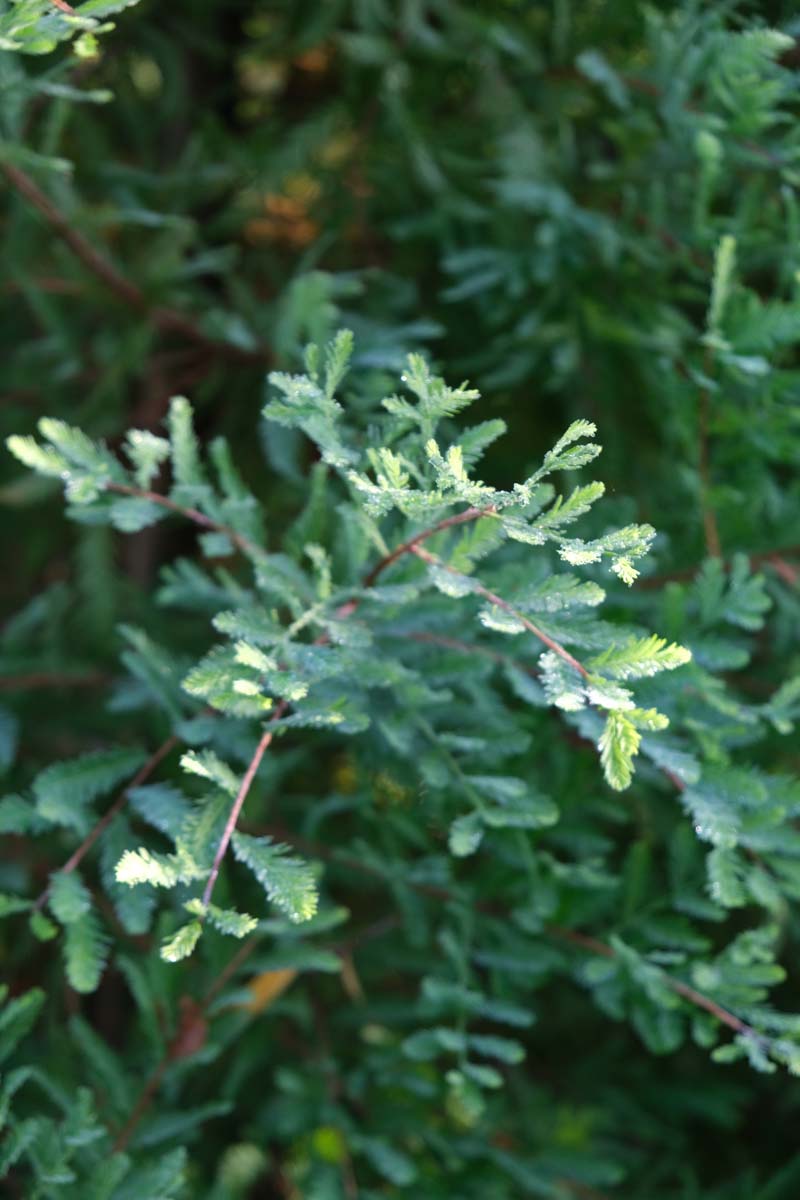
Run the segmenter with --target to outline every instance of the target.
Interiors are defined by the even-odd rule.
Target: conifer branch
[[[216,851],[211,871],[202,896],[203,907],[208,908],[221,865],[237,824],[243,806],[262,759],[273,738],[273,733],[268,727],[264,732],[254,752],[232,806]],[[366,588],[373,586],[381,572],[406,553],[416,552],[421,542],[445,530],[493,513],[493,509],[472,508],[449,517],[405,542],[378,562],[374,568],[365,576],[362,586]],[[212,525],[220,531],[232,533],[212,522],[196,510],[184,509],[169,500],[167,506],[205,525]],[[340,606],[337,612],[338,619],[346,619],[358,608],[358,601],[351,601]],[[271,720],[276,721],[285,713],[290,704],[283,699],[276,708]],[[326,645],[331,638],[326,631],[315,640],[315,645]],[[114,490],[137,494],[137,489],[114,485],[109,485]],[[141,493],[146,498],[160,501],[156,494]]]
[[[379,561],[363,579],[362,586],[366,588],[372,586],[383,571],[405,554],[413,553],[428,563],[439,567],[460,578],[468,579],[474,592],[481,595],[499,608],[520,620],[528,630],[550,649],[586,678],[591,673],[563,647],[506,601],[486,588],[476,580],[451,567],[423,548],[422,543],[435,535],[448,529],[487,516],[494,516],[496,511],[493,507],[481,508],[472,507],[464,511],[447,518],[407,540]],[[340,610],[340,616],[348,616],[356,607],[351,603]]]
[[[712,999],[679,979],[661,970],[660,977],[670,989],[696,1007],[703,1009],[720,1022],[737,1033],[755,1040],[763,1045],[768,1043],[768,1039],[752,1026]],[[593,954],[612,959],[619,957],[613,947],[606,943],[578,931],[557,925],[546,925],[546,932],[550,935],[569,942]]]
[[[540,672],[534,667],[512,656],[503,654],[481,645],[468,643],[445,635],[431,634],[424,632],[414,632],[402,635],[408,639],[424,643],[437,645],[469,655],[487,657],[499,665],[512,667],[534,678],[539,678]],[[678,792],[686,791],[686,784],[678,775],[667,767],[661,765],[660,770]],[[572,731],[572,735],[576,744],[583,745],[595,749],[594,743]]]
[[[271,743],[274,735],[273,731],[267,727],[257,745],[243,778],[233,803],[215,854],[211,870],[202,895],[202,903],[204,908],[208,907],[224,856],[237,825],[238,819],[264,754]],[[282,700],[276,707],[270,721],[276,721],[285,713],[289,706],[287,701]]]
[[[443,562],[418,544],[409,544],[408,549],[424,561],[448,572],[456,577],[468,580],[474,593],[482,596],[491,603],[521,622],[527,630],[540,640],[546,646],[585,678],[589,677],[590,673],[581,663],[562,646],[506,601],[485,587],[478,581]]]
[[[222,534],[226,537],[240,550],[249,555],[256,555],[263,552],[262,548],[230,527],[214,520],[197,509],[180,505],[165,495],[129,485],[108,482],[105,490],[119,494],[139,498],[164,508],[208,530]]]
[[[472,507],[460,513],[451,516],[426,529],[400,545],[378,562],[364,578],[362,586],[366,588],[371,587],[383,571],[408,552],[413,552],[425,541],[439,533],[456,526],[487,516],[494,516],[496,512],[494,507],[490,506],[486,508]]]
[[[58,874],[67,875],[76,870],[85,856],[105,830],[113,821],[126,804],[129,792],[142,785],[159,765],[178,744],[180,739],[175,735],[171,735],[151,756],[122,790],[113,804],[97,822],[75,851],[60,869]],[[49,896],[51,883],[49,882],[33,905],[33,912],[41,911]]]

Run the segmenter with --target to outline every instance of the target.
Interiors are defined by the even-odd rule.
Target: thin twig
[[[202,896],[202,903],[204,908],[208,907],[220,868],[237,823],[240,813],[256,774],[261,761],[274,736],[274,731],[267,727],[259,741],[243,778],[232,806],[216,851],[210,874]],[[283,715],[289,706],[287,701],[283,700],[277,705],[271,721],[275,722]]]
[[[144,1114],[147,1110],[160,1086],[162,1079],[174,1056],[169,1048],[148,1078],[127,1121],[118,1134],[112,1148],[112,1153],[123,1153],[127,1147]]]
[[[256,555],[263,553],[262,548],[230,527],[207,516],[198,509],[182,506],[163,494],[127,485],[110,482],[105,485],[107,491],[127,496],[141,498],[181,516],[206,529],[222,534],[247,555]]]
[[[233,803],[215,854],[213,865],[202,896],[203,907],[207,908],[228,846],[235,830],[243,806],[262,759],[273,738],[273,731],[266,728],[256,748]],[[419,548],[421,542],[443,531],[493,513],[493,508],[484,509],[471,508],[445,519],[403,543],[377,563],[375,567],[363,578],[362,587],[367,588],[372,587],[382,571],[407,553],[423,553]],[[202,524],[218,526],[196,510],[183,509],[168,500],[167,506]],[[335,613],[339,619],[346,619],[358,609],[358,600],[354,599],[340,606]],[[282,699],[271,718],[272,722],[276,721],[285,713],[290,704]],[[330,639],[329,632],[323,632],[313,643],[318,646],[327,644]],[[123,488],[119,485],[110,485],[114,490],[137,494],[137,489]],[[164,502],[167,498],[151,494],[154,502]],[[146,493],[141,493],[147,498],[152,498]]]
[[[261,936],[254,935],[240,946],[207,990],[201,1002],[201,1006],[204,1010],[208,1008],[212,1002],[242,965],[256,949],[261,941]]]
[[[444,519],[435,525],[425,530],[398,546],[378,562],[364,578],[362,586],[366,588],[373,586],[380,574],[401,557],[407,553],[414,552],[424,541],[445,530],[487,516],[493,516],[497,513],[493,506],[485,508],[472,507],[459,513]]]
[[[661,971],[661,978],[670,989],[694,1005],[708,1012],[720,1022],[736,1032],[763,1042],[765,1038],[756,1029],[713,1000],[677,978]],[[569,942],[593,954],[613,959],[618,957],[612,946],[581,932],[557,925],[547,925],[544,930],[550,935]]]
[[[590,673],[574,656],[505,600],[485,587],[476,580],[443,562],[418,544],[409,545],[409,550],[423,560],[469,582],[472,592],[481,596],[522,623],[526,629],[585,678],[589,677]]]
[[[201,346],[212,355],[243,363],[264,364],[271,361],[271,353],[265,346],[249,351],[233,344],[209,337],[193,320],[173,308],[161,306],[151,307],[145,294],[140,287],[129,279],[82,234],[73,227],[67,218],[26,172],[11,163],[3,163],[0,167],[11,185],[45,220],[85,267],[125,304],[146,315],[164,332],[176,333]],[[72,12],[67,4],[52,0],[59,8]]]
[[[796,587],[800,578],[800,570],[785,561],[783,557],[775,553],[767,560],[769,564],[778,575],[791,587]]]
[[[204,1003],[197,1003],[189,996],[182,996],[180,1000],[180,1016],[177,1031],[169,1042],[161,1059],[147,1079],[127,1120],[118,1133],[112,1147],[112,1153],[120,1153],[126,1149],[135,1131],[157,1092],[168,1067],[177,1060],[188,1057],[195,1053],[204,1045],[208,1030]]]
[[[87,853],[105,830],[112,822],[125,805],[130,791],[142,785],[162,761],[175,747],[180,740],[176,735],[172,735],[163,743],[143,765],[121,792],[113,804],[99,820],[72,855],[60,869],[59,874],[69,874],[77,868]],[[49,895],[51,883],[49,882],[33,905],[33,911],[40,911],[44,906]]]

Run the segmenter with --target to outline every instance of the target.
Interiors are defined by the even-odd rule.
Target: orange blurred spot
[[[316,222],[305,218],[289,222],[268,218],[257,218],[247,222],[244,229],[245,236],[252,245],[267,241],[282,242],[295,247],[303,247],[315,240],[319,233],[319,227]]]
[[[297,57],[294,61],[294,65],[300,69],[312,73],[319,73],[325,71],[330,63],[331,55],[330,50],[322,46],[318,46],[309,50]]]
[[[275,216],[288,220],[296,220],[305,216],[305,207],[302,201],[296,198],[281,194],[270,193],[265,197],[264,207],[267,212]]]
[[[309,175],[301,172],[287,178],[283,192],[267,193],[261,200],[266,216],[253,218],[246,222],[244,229],[245,236],[252,245],[266,241],[281,242],[301,249],[319,236],[319,224],[309,216],[309,209],[321,192],[319,183]]]
[[[260,1014],[278,997],[288,988],[297,975],[297,970],[289,968],[263,972],[250,979],[246,986],[252,997],[249,1001],[242,1003],[242,1007],[254,1015]]]
[[[342,956],[341,960],[342,964],[341,977],[343,986],[345,991],[351,1000],[356,1001],[362,1001],[364,998],[364,993],[351,955],[347,954]]]

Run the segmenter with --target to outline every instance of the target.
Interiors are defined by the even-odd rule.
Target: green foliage
[[[299,860],[286,855],[286,847],[272,844],[268,839],[257,839],[237,832],[233,838],[233,849],[236,857],[248,866],[271,900],[294,922],[302,922],[311,919],[317,911],[317,895],[313,876],[306,864]],[[235,936],[241,936],[237,928]]]
[[[143,762],[144,756],[139,750],[119,749],[93,752],[79,758],[52,765],[40,773],[33,782],[32,789],[38,814],[48,821],[71,826],[80,832],[85,832],[90,818],[85,808],[96,798],[105,794],[121,781],[131,776],[137,767]]]
[[[798,584],[798,20],[791,5],[504,3],[150,3],[0,0],[0,132],[6,308],[0,542],[7,550],[1,634],[0,951],[10,988],[0,1008],[0,1186],[38,1200],[395,1196],[791,1200],[799,1178],[792,1115],[800,1046],[793,982],[800,876]]]
[[[27,54],[48,54],[61,42],[74,38],[73,51],[78,58],[96,58],[98,47],[96,34],[114,29],[114,25],[104,19],[136,4],[139,0],[86,0],[75,5],[57,5],[51,0],[8,0],[0,14],[0,49],[20,51]]]

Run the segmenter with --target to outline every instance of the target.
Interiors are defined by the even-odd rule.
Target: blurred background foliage
[[[191,394],[204,439],[224,432],[250,485],[268,507],[273,545],[303,502],[312,461],[309,448],[288,431],[252,438],[267,369],[298,366],[301,345],[347,324],[356,334],[357,403],[368,414],[411,349],[423,348],[453,382],[466,376],[484,392],[477,415],[505,417],[513,433],[487,456],[486,477],[499,485],[522,476],[572,418],[593,419],[604,447],[603,472],[620,519],[651,521],[660,533],[650,568],[653,576],[692,571],[710,549],[765,561],[775,614],[748,685],[762,696],[797,655],[797,571],[790,559],[800,540],[798,389],[800,229],[799,19],[795,3],[640,3],[633,0],[286,0],[269,4],[249,0],[144,0],[115,16],[115,31],[50,48],[62,28],[47,10],[25,54],[0,49],[0,294],[3,314],[0,434],[27,433],[47,413],[114,441],[130,426],[158,429],[173,393]],[[559,1076],[568,1049],[571,1101],[553,1111],[549,1091],[528,1080],[524,1097],[534,1124],[567,1154],[591,1141],[609,1152],[574,1194],[590,1197],[618,1182],[620,1162],[645,1181],[632,1195],[774,1199],[796,1195],[796,1176],[776,1174],[792,1151],[797,1092],[708,1066],[699,1091],[677,1057],[654,1069],[626,1029],[613,1027],[574,997],[559,1005],[537,1063],[544,1077]],[[109,709],[105,687],[119,657],[118,623],[143,617],[157,636],[161,619],[148,605],[162,564],[193,544],[191,532],[170,525],[119,542],[107,529],[68,525],[56,487],[26,475],[4,454],[0,463],[0,600],[6,617],[2,661],[31,770],[114,732],[125,710],[124,694]],[[337,1130],[305,1120],[298,1081],[283,1067],[280,1106],[269,1110],[297,1157],[341,1163]],[[715,255],[732,238],[730,299],[718,321],[709,293]],[[641,587],[630,600],[670,621],[680,596]],[[225,1165],[233,1189],[265,1169],[245,1148]],[[749,1141],[730,1138],[742,1122],[772,1168],[748,1174]],[[148,985],[177,1005],[177,984],[155,965]],[[94,1016],[115,1037],[108,991]],[[620,1132],[631,1121],[640,1130],[638,1144],[621,1147]],[[572,1042],[576,1025],[592,1056],[582,1063]],[[508,1194],[551,1194],[519,1179]],[[251,1069],[244,1064],[227,1089],[236,1096]],[[180,650],[181,628],[170,618],[169,641]],[[383,1054],[378,1027],[365,1055]],[[0,22],[14,13],[12,0],[0,0]]]

